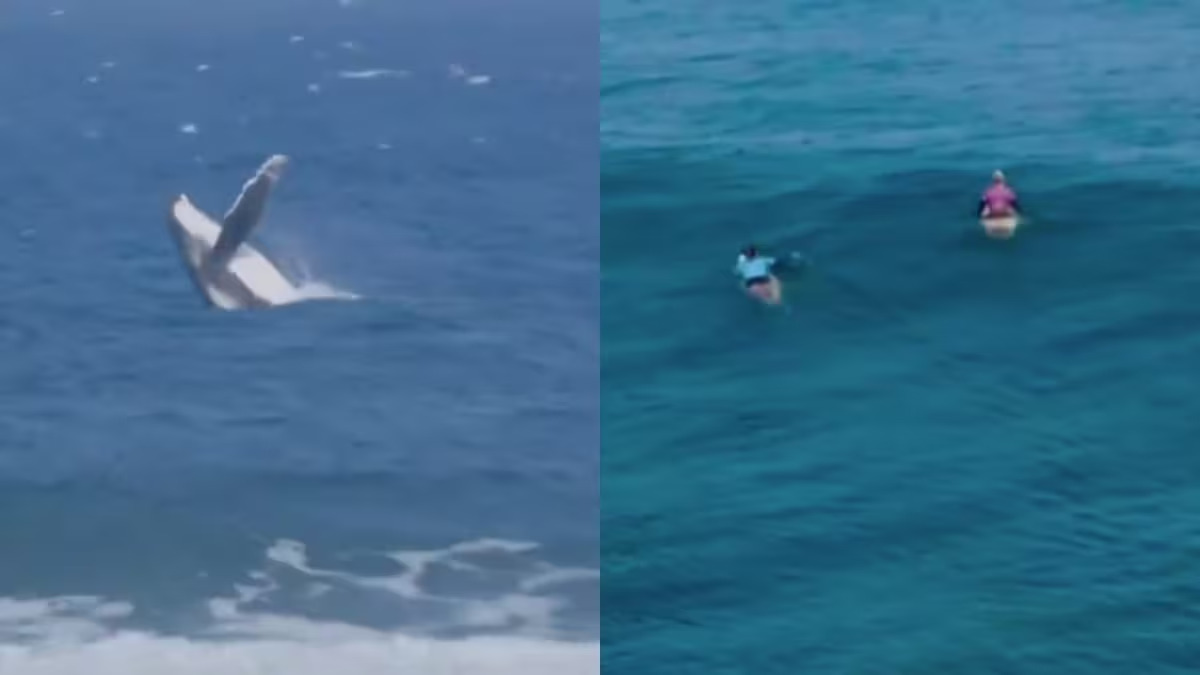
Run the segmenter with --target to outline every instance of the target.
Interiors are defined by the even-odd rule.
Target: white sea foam
[[[297,301],[316,300],[360,300],[361,296],[353,292],[339,288],[327,282],[319,281],[305,281],[296,286]]]
[[[403,570],[390,577],[365,577],[342,571],[317,568],[310,564],[303,543],[279,540],[266,551],[267,567],[247,574],[250,583],[236,584],[228,597],[212,598],[206,605],[211,618],[206,629],[186,636],[168,635],[133,627],[140,613],[132,603],[87,596],[68,596],[44,599],[0,599],[0,673],[27,675],[74,675],[245,674],[325,675],[329,673],[451,675],[599,675],[600,655],[598,641],[569,641],[553,635],[555,604],[547,595],[531,595],[528,590],[556,582],[597,579],[596,571],[557,569],[547,563],[532,561],[530,575],[492,598],[449,598],[424,588],[424,576],[438,565],[462,571],[485,572],[478,561],[464,560],[472,555],[530,557],[537,546],[521,542],[482,540],[433,551],[404,551],[388,554]],[[461,603],[456,619],[460,627],[508,627],[515,615],[531,621],[522,632],[450,639],[432,637],[431,625],[405,630],[385,630],[334,620],[321,620],[257,609],[282,592],[298,574],[307,582],[303,598],[322,598],[339,586],[381,591],[399,599]]]
[[[491,76],[484,74],[470,74],[466,68],[459,64],[450,64],[447,69],[450,77],[454,79],[462,79],[468,84],[477,86],[491,82]]]
[[[263,635],[230,641],[206,641],[130,631],[113,632],[98,636],[75,635],[46,646],[0,646],[0,673],[19,675],[144,675],[261,675],[328,675],[333,672],[360,675],[586,675],[600,674],[599,644],[575,644],[513,638],[473,638],[456,641],[439,641],[300,619],[259,620],[257,627]]]
[[[387,69],[379,68],[377,69],[353,70],[344,70],[339,72],[338,77],[345,79],[367,79],[390,78],[403,78],[409,75],[408,71],[396,69]]]

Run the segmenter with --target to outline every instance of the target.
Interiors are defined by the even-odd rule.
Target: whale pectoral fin
[[[234,255],[241,244],[248,239],[251,233],[261,220],[273,186],[281,177],[288,160],[286,156],[277,154],[268,158],[244,185],[240,193],[223,218],[220,233],[210,255],[209,268],[225,266]]]

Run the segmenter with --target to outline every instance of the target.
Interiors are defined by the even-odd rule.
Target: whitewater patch
[[[248,573],[244,583],[235,583],[229,594],[199,603],[208,617],[202,629],[184,634],[149,629],[138,616],[155,614],[130,602],[85,595],[24,599],[0,598],[0,673],[31,675],[64,675],[84,672],[96,675],[224,674],[256,674],[326,675],[334,671],[368,675],[396,673],[506,675],[587,675],[600,673],[600,650],[596,636],[571,636],[561,630],[561,612],[568,609],[570,594],[561,591],[574,585],[598,588],[597,570],[561,568],[536,559],[537,544],[484,539],[435,550],[375,554],[395,563],[395,573],[371,576],[311,565],[304,544],[281,539],[265,551],[263,568]],[[401,604],[410,620],[402,627],[374,625],[324,615],[320,607],[341,594],[365,591]],[[455,577],[475,579],[470,591],[453,591],[447,582]],[[446,634],[449,627],[463,634],[455,637]],[[452,611],[431,611],[435,605]]]
[[[376,69],[352,70],[343,70],[338,72],[338,78],[345,79],[358,80],[388,78],[407,78],[410,74],[408,71],[399,69],[390,69],[378,68]]]

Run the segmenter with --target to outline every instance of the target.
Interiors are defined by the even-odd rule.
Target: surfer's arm
[[[798,252],[792,252],[787,255],[779,258],[773,259],[771,264],[773,268],[779,268],[787,270],[799,269],[805,267],[808,263],[807,258],[802,254]]]
[[[746,257],[740,254],[735,265],[732,269],[732,272],[736,275],[741,275],[743,269],[746,261]]]

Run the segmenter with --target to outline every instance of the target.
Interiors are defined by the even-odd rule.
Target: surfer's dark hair
[[[755,257],[759,254],[756,246],[752,244],[745,246],[742,250],[742,254],[748,257]]]

